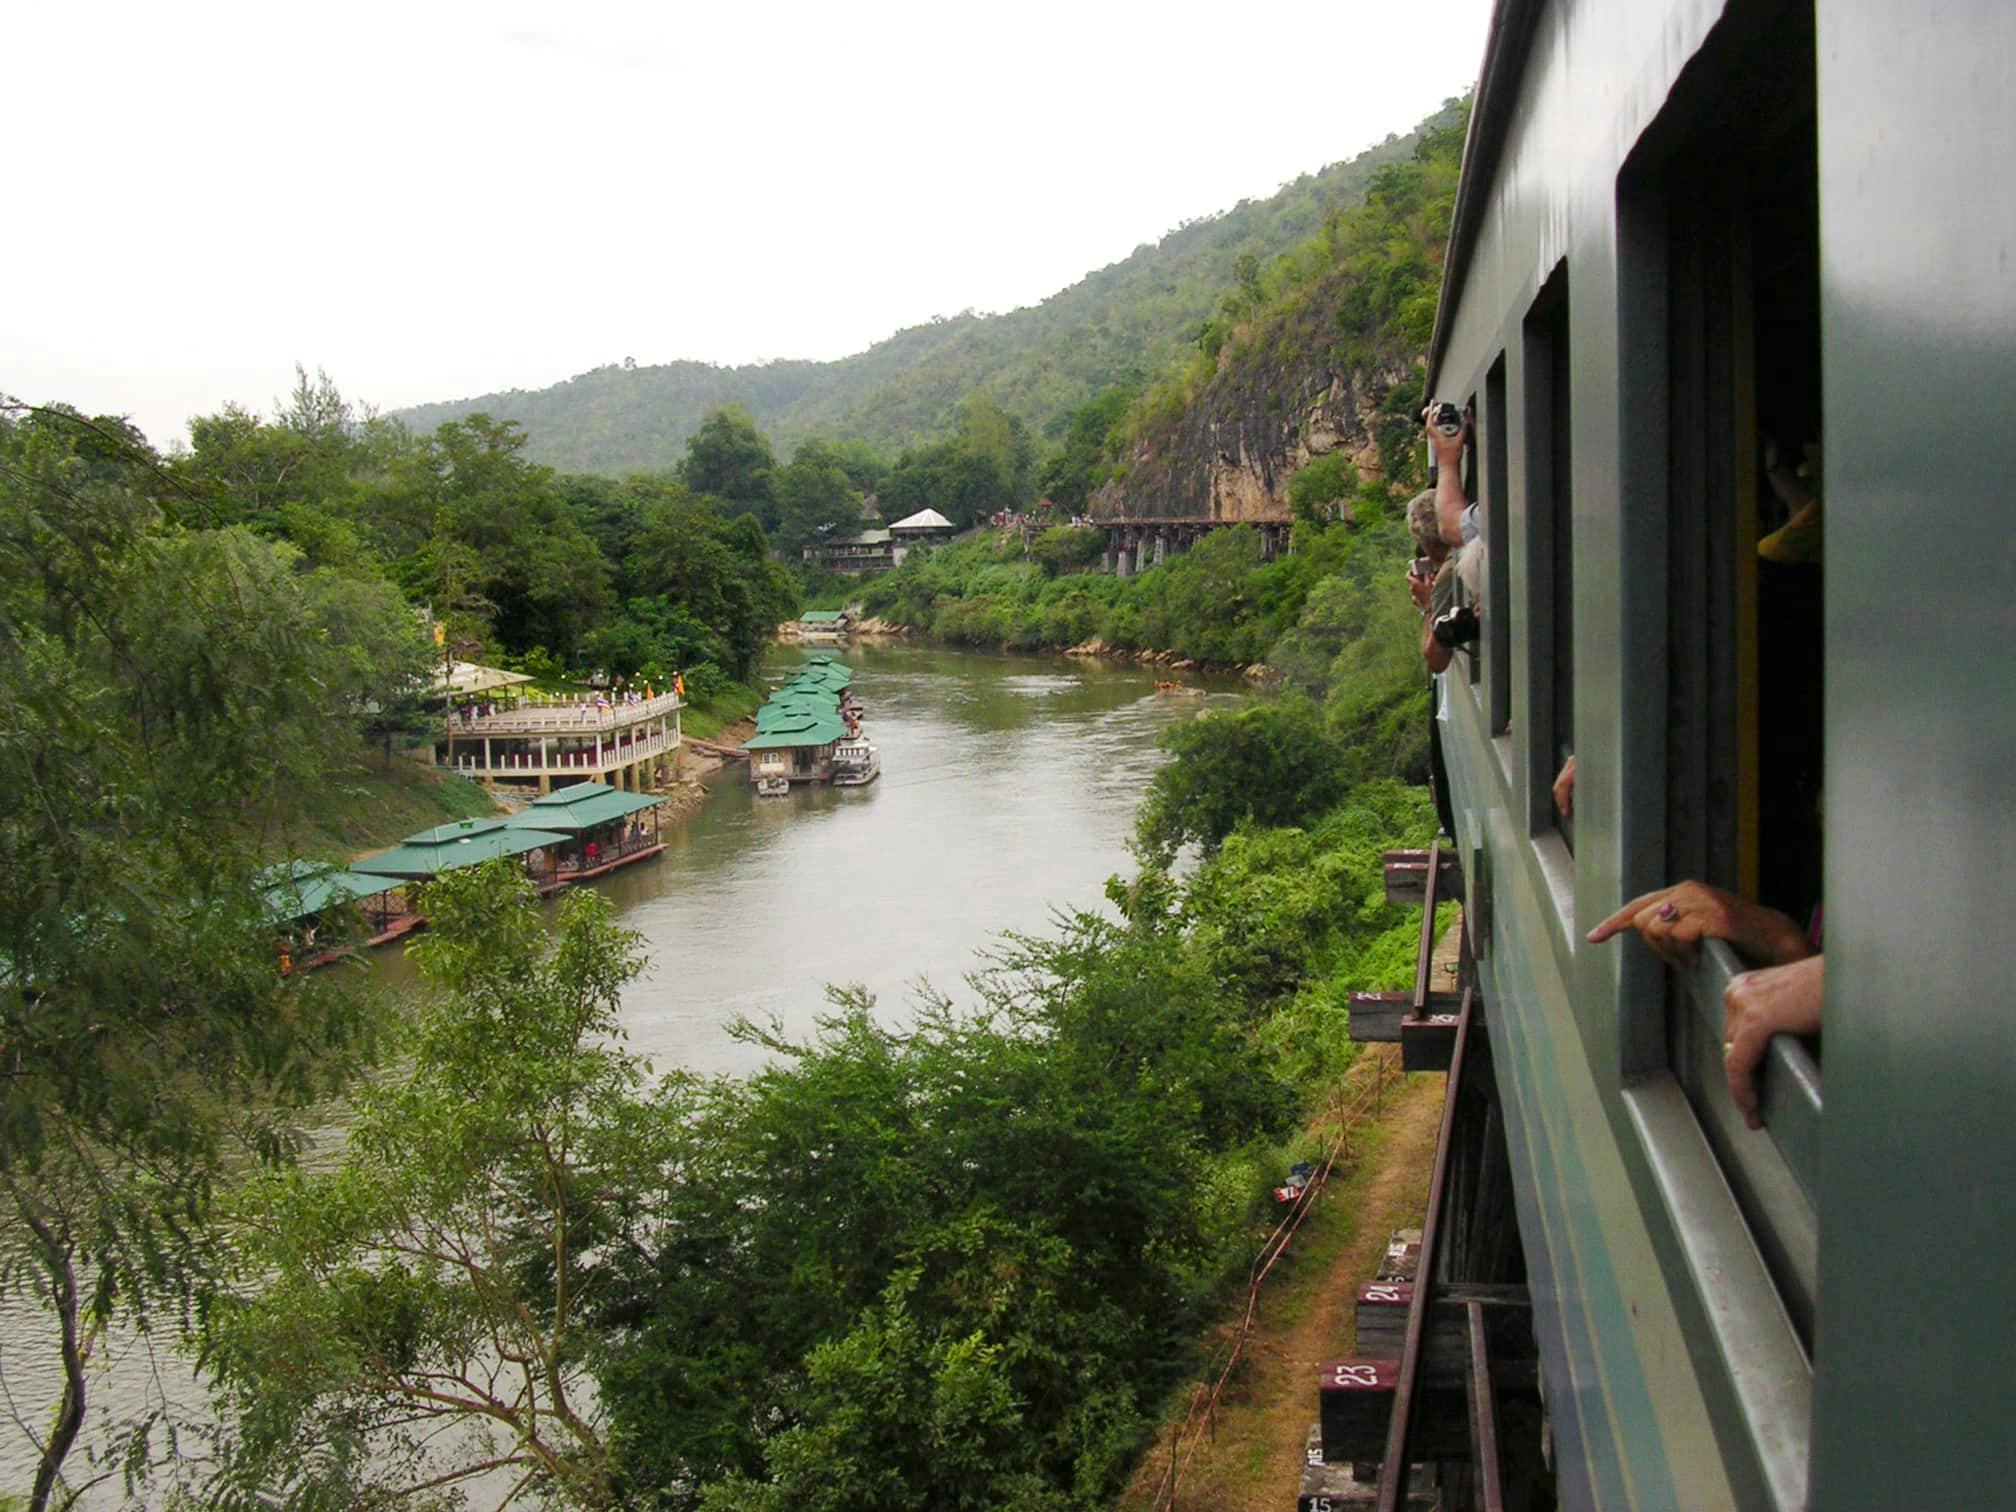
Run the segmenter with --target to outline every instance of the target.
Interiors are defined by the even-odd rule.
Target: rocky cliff
[[[1411,375],[1405,362],[1343,372],[1324,365],[1299,371],[1264,361],[1233,366],[1192,403],[1174,429],[1137,441],[1125,470],[1102,486],[1093,497],[1091,515],[1100,520],[1284,521],[1290,517],[1287,479],[1315,458],[1340,452],[1363,479],[1382,476],[1377,433],[1390,392]]]
[[[1422,132],[1411,159],[1375,171],[1362,203],[1333,212],[1320,232],[1264,268],[1246,262],[1215,313],[1196,333],[1191,361],[1148,392],[1107,436],[1107,474],[1090,499],[1091,516],[1102,521],[1280,521],[1291,518],[1289,480],[1315,460],[1337,455],[1350,467],[1325,469],[1322,489],[1296,489],[1304,500],[1347,501],[1361,484],[1402,482],[1413,471],[1420,360],[1432,329],[1442,257],[1459,169],[1467,105],[1456,102],[1447,121]]]

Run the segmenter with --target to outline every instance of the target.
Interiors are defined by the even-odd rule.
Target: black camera
[[[1455,403],[1444,401],[1432,406],[1430,424],[1445,437],[1453,437],[1460,433],[1463,423],[1462,412]]]
[[[1475,644],[1480,637],[1480,621],[1475,609],[1467,605],[1457,605],[1444,613],[1433,622],[1431,633],[1438,644],[1453,651]]]

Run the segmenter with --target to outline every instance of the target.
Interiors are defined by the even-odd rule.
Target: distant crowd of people
[[[1588,942],[1600,944],[1628,931],[1676,968],[1692,968],[1704,940],[1723,939],[1749,969],[1731,978],[1724,992],[1724,1070],[1730,1093],[1751,1128],[1760,1127],[1756,1072],[1775,1034],[1817,1035],[1821,1029],[1824,963],[1820,907],[1815,903],[1808,924],[1726,889],[1689,879],[1633,898],[1587,932]],[[1474,654],[1490,612],[1484,554],[1489,521],[1467,493],[1463,466],[1474,417],[1431,404],[1422,414],[1435,485],[1410,501],[1406,518],[1419,553],[1409,567],[1405,587],[1421,615],[1420,654],[1431,677],[1445,671],[1459,653]],[[1800,567],[1816,566],[1820,560],[1822,519],[1816,447],[1808,447],[1803,467],[1786,466],[1773,448],[1766,452],[1765,472],[1786,519],[1757,543],[1763,562]],[[1438,816],[1445,832],[1455,835],[1439,720],[1431,710],[1430,759]],[[1574,814],[1577,756],[1569,752],[1551,784],[1551,797],[1564,828]]]

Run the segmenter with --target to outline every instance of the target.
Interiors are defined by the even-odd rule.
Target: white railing
[[[487,765],[480,750],[467,754],[458,746],[453,762],[443,761],[436,764],[470,776],[503,773],[534,775],[603,770],[675,751],[681,743],[678,733],[671,732],[627,741],[605,741],[598,751],[593,748],[571,751],[493,752]]]
[[[444,727],[459,739],[501,735],[551,733],[586,733],[627,727],[642,721],[669,716],[684,706],[676,694],[660,694],[633,704],[614,701],[604,706],[578,699],[539,699],[486,715],[473,715],[466,719],[458,712],[445,715]]]

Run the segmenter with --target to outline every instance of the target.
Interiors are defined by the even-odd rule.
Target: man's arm
[[[1421,654],[1430,674],[1438,674],[1445,670],[1453,658],[1453,652],[1435,639],[1433,634],[1434,614],[1430,612],[1423,615],[1421,631]]]
[[[1437,475],[1435,504],[1438,529],[1442,540],[1453,548],[1463,546],[1462,517],[1470,502],[1463,490],[1462,459],[1471,427],[1470,415],[1464,414],[1461,429],[1453,436],[1446,436],[1431,424],[1425,424],[1428,412],[1424,411],[1424,425],[1436,459]]]

